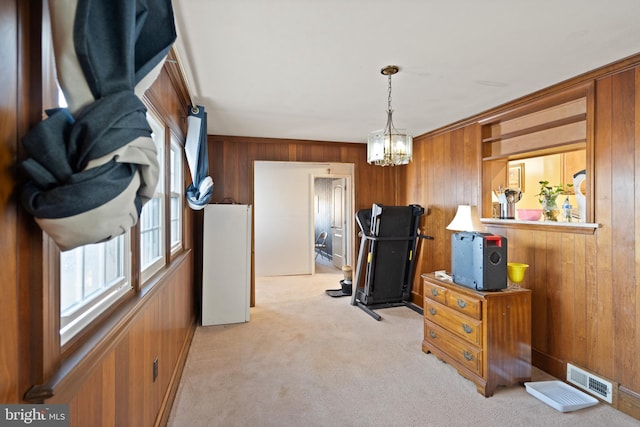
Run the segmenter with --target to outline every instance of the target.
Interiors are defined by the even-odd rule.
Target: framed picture
[[[511,189],[519,189],[523,192],[525,191],[524,186],[525,181],[524,176],[524,167],[525,167],[524,163],[513,164],[509,165],[509,169],[508,186]]]

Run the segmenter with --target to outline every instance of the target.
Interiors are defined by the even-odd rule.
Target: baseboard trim
[[[618,386],[618,392],[617,409],[624,413],[625,413],[636,419],[640,420],[640,393],[635,392],[623,386]]]
[[[564,381],[566,378],[566,367],[565,362],[559,359],[553,357],[547,354],[534,349],[532,349],[532,365],[550,374],[555,377],[560,379]]]

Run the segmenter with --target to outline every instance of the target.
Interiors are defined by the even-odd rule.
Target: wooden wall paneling
[[[593,349],[597,341],[598,332],[598,324],[597,320],[598,312],[598,303],[597,299],[598,285],[597,281],[599,276],[598,271],[598,241],[597,236],[590,236],[586,241],[585,282],[585,293],[583,301],[575,301],[576,304],[581,304],[584,308],[587,321],[584,326],[584,331],[586,343],[588,351],[581,355],[582,366],[587,367],[594,367],[593,358]]]
[[[451,220],[454,217],[457,210],[458,201],[462,200],[466,185],[464,181],[465,173],[463,166],[464,162],[464,143],[463,139],[464,133],[464,129],[459,129],[450,133],[448,138],[445,138],[446,143],[445,150],[445,162],[448,166],[448,175],[442,185],[445,185],[445,198],[444,203],[449,206],[455,206]]]
[[[19,342],[18,284],[16,280],[17,274],[17,222],[15,200],[12,196],[14,181],[13,166],[15,162],[18,142],[17,92],[18,84],[18,38],[17,1],[5,1],[0,3],[0,26],[3,30],[3,35],[0,39],[0,78],[5,87],[0,92],[0,205],[2,214],[0,218],[0,226],[3,231],[0,242],[0,252],[3,262],[0,272],[0,292],[6,305],[0,312],[0,322],[3,326],[3,332],[0,336],[0,402],[11,403],[18,401],[18,388],[20,367],[17,343]]]
[[[422,175],[423,171],[422,167],[424,160],[424,142],[420,139],[414,139],[413,144],[413,159],[407,166],[402,168],[400,187],[397,196],[398,204],[404,205],[415,204],[421,205],[425,210],[424,215],[420,218],[419,225],[419,233],[425,235],[429,235],[427,224],[427,218],[429,214],[429,208],[428,201],[420,197],[425,181]],[[414,262],[415,268],[412,280],[412,284],[411,301],[418,306],[423,307],[424,302],[423,297],[423,281],[420,276],[425,272],[421,267],[429,255],[430,244],[428,240],[418,238]]]
[[[444,164],[445,160],[444,153],[444,136],[441,135],[434,138],[429,141],[428,148],[428,156],[431,160],[430,172],[428,180],[428,190],[425,195],[431,207],[432,211],[428,219],[430,233],[438,242],[442,242],[434,252],[427,267],[426,272],[443,269],[450,270],[449,256],[444,249],[451,246],[445,243],[450,239],[449,233],[445,232],[446,222],[444,209],[445,207],[443,199],[444,197],[443,178],[446,170]]]
[[[115,361],[115,357],[114,353],[109,353],[105,358],[101,366],[94,370],[91,375],[78,392],[69,402],[57,402],[55,398],[50,400],[51,403],[69,403],[69,418],[70,426],[75,427],[82,427],[92,425],[98,425],[106,427],[112,426],[115,427],[119,425],[116,418],[116,392],[113,379],[116,374]]]
[[[24,209],[18,201],[21,182],[16,163],[26,157],[21,140],[31,127],[42,119],[43,97],[43,57],[47,38],[43,33],[43,2],[31,1],[16,2],[17,17],[13,15],[13,22],[2,29],[16,29],[17,43],[8,51],[11,56],[8,63],[16,66],[17,75],[14,80],[3,81],[10,89],[6,93],[17,97],[15,105],[10,106],[10,111],[17,111],[17,121],[12,124],[17,139],[10,142],[13,155],[11,164],[2,170],[10,173],[2,182],[11,188],[10,202],[3,211],[4,214],[17,215],[15,227],[17,232],[13,229],[5,229],[7,239],[17,237],[17,245],[12,248],[17,251],[10,257],[3,258],[8,264],[7,269],[11,269],[12,260],[17,260],[17,269],[16,273],[18,294],[15,304],[19,311],[18,328],[18,341],[9,345],[18,352],[18,366],[11,370],[19,373],[19,383],[15,402],[20,402],[24,393],[34,382],[39,382],[55,368],[55,361],[47,344],[57,341],[57,332],[43,314],[46,310],[56,310],[51,307],[50,293],[44,292],[43,259],[43,233]],[[15,42],[13,34],[2,33]],[[55,336],[50,333],[52,329],[56,332]]]
[[[561,279],[561,247],[560,243],[561,239],[561,235],[554,233],[546,233],[545,251],[546,257],[546,269],[544,273],[544,279],[547,284],[546,293],[546,297],[548,302],[547,309],[545,314],[548,320],[546,333],[548,349],[548,353],[552,355],[558,354],[563,342],[561,334],[562,328],[562,322],[560,309],[562,302],[562,296],[560,291],[562,286]]]
[[[134,321],[126,337],[116,349],[117,358],[116,372],[119,374],[115,377],[116,389],[123,395],[118,394],[116,404],[116,426],[123,426],[144,425],[145,407],[145,370],[146,364],[144,349],[144,322],[140,321],[145,313],[141,313]]]
[[[157,345],[160,341],[161,334],[159,334],[158,320],[158,302],[162,300],[165,293],[163,288],[157,297],[150,301],[146,309],[138,321],[142,327],[142,334],[138,337],[141,341],[142,345],[142,350],[141,359],[138,364],[140,370],[135,375],[141,389],[141,395],[144,396],[143,405],[139,408],[143,418],[141,425],[148,426],[152,425],[160,405],[160,401],[157,384],[160,378],[153,382],[153,364],[155,357],[160,361],[161,354]]]
[[[640,348],[636,348],[634,339],[639,323],[635,315],[636,307],[640,303],[636,299],[636,279],[633,272],[629,267],[635,263],[635,230],[628,228],[635,224],[635,184],[635,180],[629,178],[634,176],[635,119],[635,70],[629,70],[613,76],[612,89],[613,96],[612,113],[615,123],[612,134],[612,173],[612,189],[611,196],[613,233],[612,237],[613,249],[612,270],[613,276],[612,285],[612,308],[614,328],[613,342],[614,354],[613,378],[624,379],[625,384],[638,385],[638,355]]]
[[[178,96],[182,92],[179,77],[173,70],[177,65],[168,60],[154,83],[147,91],[145,95],[151,102],[155,108],[159,110],[159,114],[173,132],[177,135],[186,135],[187,127],[187,119],[188,110],[181,100],[184,96]],[[190,102],[187,98],[186,102]]]
[[[587,269],[587,240],[593,240],[592,236],[574,234],[573,257],[573,268],[571,272],[573,285],[573,297],[570,302],[574,315],[572,319],[573,323],[571,327],[573,338],[573,345],[569,361],[572,361],[580,366],[586,366],[586,355],[590,349],[587,336],[587,328],[590,321],[586,303],[588,282],[587,281],[588,274]]]
[[[640,311],[640,217],[640,195],[639,197],[640,187],[636,178],[634,204],[635,217],[634,226],[634,245],[633,245],[635,265],[634,273],[635,291],[635,296],[632,297],[636,303],[635,308],[635,313],[630,313],[635,319],[636,325],[633,340],[637,354],[640,349]],[[626,384],[626,380],[619,388],[618,401],[618,408],[640,420],[640,381],[637,364],[633,372],[635,380],[633,383]],[[640,176],[640,67],[635,67],[634,109],[635,115],[634,119],[635,127],[634,158],[635,162],[634,177]]]
[[[409,166],[412,162],[408,165],[396,168],[396,172],[395,181],[396,181],[394,195],[395,200],[393,204],[400,205],[406,205],[408,187],[407,184],[408,176],[408,172]],[[426,206],[421,204],[422,207],[425,208],[425,215],[426,213]]]
[[[575,360],[575,356],[574,352],[576,335],[575,326],[575,288],[577,280],[575,273],[575,245],[576,235],[569,233],[559,234],[560,240],[560,249],[558,263],[560,267],[560,272],[559,279],[556,283],[559,289],[559,299],[558,304],[561,308],[558,315],[560,321],[559,334],[560,341],[558,354],[567,355],[562,359],[569,360]]]
[[[528,272],[528,276],[531,280],[532,297],[532,348],[544,353],[548,352],[547,331],[550,327],[546,313],[548,312],[548,300],[546,296],[548,283],[546,279],[545,274],[547,268],[546,247],[546,233],[534,233],[533,240],[535,249],[534,252],[533,262],[529,262],[531,271]]]
[[[611,320],[612,316],[612,292],[613,280],[612,271],[613,255],[612,202],[612,133],[613,121],[611,104],[613,100],[612,87],[612,76],[598,80],[596,87],[596,122],[594,152],[596,161],[595,166],[595,219],[600,223],[609,226],[598,229],[596,233],[597,251],[597,272],[595,292],[591,295],[594,299],[594,319],[595,326],[591,342],[592,350],[589,355],[589,368],[611,379],[613,375],[613,345],[614,326]]]
[[[374,200],[381,200],[388,205],[393,201],[395,184],[393,168],[381,168],[366,164],[364,154],[367,147],[363,144],[335,143],[329,144],[321,142],[233,137],[210,136],[210,164],[214,165],[214,181],[223,187],[222,194],[214,192],[216,202],[225,197],[245,197],[251,199],[250,191],[251,187],[248,172],[252,167],[253,161],[294,161],[317,162],[342,162],[355,163],[357,172],[356,181],[358,192],[356,196],[356,208],[370,207]],[[360,153],[364,155],[354,155]]]
[[[633,248],[634,252],[635,278],[635,296],[631,297],[636,301],[635,312],[635,321],[636,321],[634,341],[635,342],[636,354],[640,353],[640,252],[640,184],[636,181],[635,185],[634,210],[635,214],[634,227],[634,243]],[[634,156],[635,162],[634,177],[640,176],[640,66],[635,68],[635,102],[634,106],[635,116],[634,120],[635,126],[635,135]],[[640,418],[640,374],[636,366],[634,372],[636,381],[632,387],[636,392],[638,398],[634,409],[636,418]]]
[[[481,198],[480,197],[482,172],[481,149],[477,141],[481,138],[481,128],[477,123],[464,128],[464,161],[462,168],[465,177],[464,184],[465,191],[462,200],[470,203],[474,203],[478,205],[478,213],[482,212]]]

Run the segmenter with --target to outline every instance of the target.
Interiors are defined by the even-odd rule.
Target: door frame
[[[326,174],[311,174],[310,179],[312,191],[311,203],[314,203],[315,197],[315,187],[314,183],[316,178],[327,178],[334,179],[345,178],[345,203],[343,207],[344,213],[349,220],[347,220],[344,232],[346,237],[345,254],[345,265],[353,265],[355,239],[353,231],[355,216],[355,193],[353,184],[354,180],[354,164],[350,163],[339,163],[340,167],[348,166],[349,170],[347,173],[331,173],[331,166]],[[315,209],[311,209],[313,216],[310,231],[313,241],[315,234]],[[311,255],[313,259],[312,266],[312,274],[315,274],[315,250]]]
[[[346,251],[345,262],[352,263],[354,258],[354,238],[353,233],[355,222],[355,190],[354,186],[355,164],[338,162],[308,162],[286,161],[261,161],[255,160],[253,164],[253,180],[254,184],[253,195],[254,214],[253,219],[253,228],[254,272],[256,274],[259,254],[258,241],[258,234],[261,229],[258,219],[261,213],[256,190],[257,186],[256,168],[260,167],[271,167],[294,170],[305,171],[307,179],[306,184],[308,191],[303,198],[296,199],[297,206],[306,211],[308,222],[305,226],[307,230],[303,232],[304,226],[297,233],[309,233],[301,239],[310,242],[299,249],[298,253],[304,258],[306,253],[308,268],[304,273],[284,273],[288,274],[315,274],[315,248],[313,244],[315,240],[314,230],[315,218],[314,206],[315,194],[314,182],[316,177],[321,178],[345,178],[346,183],[345,188],[349,193],[346,197],[346,201],[349,205],[348,214],[353,220],[347,223],[349,235],[346,245]],[[304,179],[301,175],[298,179]]]

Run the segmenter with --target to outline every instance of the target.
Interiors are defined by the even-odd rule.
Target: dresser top
[[[484,298],[498,297],[506,295],[511,295],[521,293],[531,293],[531,290],[519,287],[500,289],[502,290],[488,291],[480,291],[461,285],[449,280],[443,280],[435,276],[435,273],[425,273],[421,275],[423,279],[427,279],[431,282],[447,288],[453,289],[457,292],[472,295],[480,296]]]

